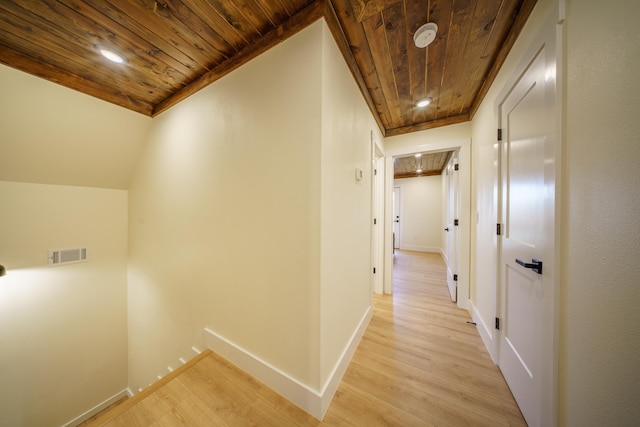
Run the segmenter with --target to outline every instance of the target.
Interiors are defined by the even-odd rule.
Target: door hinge
[[[458,219],[454,219],[454,226],[459,226],[459,221]]]
[[[454,170],[457,171],[459,170],[459,164],[455,164],[454,166]]]
[[[498,128],[500,129],[497,129],[497,139],[498,141],[502,141],[502,129]]]
[[[497,316],[495,319],[495,328],[496,330],[500,330],[500,320]]]
[[[376,274],[376,269],[374,266],[373,270],[373,274]]]
[[[453,279],[454,281],[458,281],[458,276],[457,274],[453,274]]]
[[[500,223],[497,223],[496,232],[498,236],[502,235],[502,228]]]
[[[373,220],[373,224],[376,225],[377,224],[377,220],[375,217]]]
[[[377,175],[377,169],[374,169],[374,175]]]

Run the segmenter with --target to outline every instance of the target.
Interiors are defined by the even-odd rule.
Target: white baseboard
[[[268,386],[287,399],[319,420],[321,420],[329,406],[330,402],[372,315],[372,310],[370,306],[364,315],[328,379],[325,383],[321,391],[316,390],[290,376],[284,372],[207,328],[204,329],[203,340],[204,346],[212,350]]]
[[[348,343],[331,373],[324,385],[321,392],[321,417],[318,419],[322,420],[341,381],[347,369],[352,357],[356,350],[373,314],[372,307],[369,307],[364,314],[358,326],[352,335]]]
[[[441,253],[441,248],[416,245],[401,245],[401,250],[415,251],[422,252],[437,253]]]
[[[72,420],[63,425],[63,427],[74,427],[78,425],[112,405],[122,398],[132,396],[132,395],[129,389],[125,389],[113,396],[91,409]]]
[[[471,315],[473,320],[476,324],[476,327],[483,342],[493,362],[497,364],[498,358],[498,348],[497,337],[494,329],[485,323],[482,318],[479,312],[473,303],[470,303],[471,309]]]

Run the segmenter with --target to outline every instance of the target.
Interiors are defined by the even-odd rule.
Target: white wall
[[[10,268],[9,274],[0,280],[0,425],[59,425],[72,420],[127,388],[126,280],[128,208],[126,191],[112,189],[126,189],[151,123],[149,118],[5,66],[0,64],[0,198],[2,202],[0,229],[0,262]],[[88,263],[50,268],[46,266],[49,248],[88,245],[93,256]]]
[[[0,181],[0,199],[2,203],[0,227],[0,262],[8,268],[8,274],[0,279],[0,426],[40,425],[45,426],[62,425],[127,388],[126,274],[127,252],[127,191]],[[48,267],[48,249],[87,246],[91,252],[89,262]]]
[[[370,205],[370,130],[376,126],[324,22],[320,21],[154,119],[150,139],[130,190],[129,379],[133,389],[145,386],[180,358],[190,359],[192,346],[201,347],[203,327],[319,394],[323,390],[370,305]],[[355,167],[365,170],[366,180],[355,182]]]
[[[563,235],[563,265],[561,347],[561,424],[572,426],[597,425],[637,425],[640,419],[640,293],[637,288],[640,283],[640,170],[637,165],[640,158],[640,85],[637,80],[640,67],[640,36],[637,25],[640,19],[640,3],[622,0],[591,2],[572,0],[567,2],[566,43],[566,130]]]
[[[422,146],[436,145],[445,142],[464,140],[469,138],[471,130],[471,122],[463,123],[406,134],[385,138],[384,143],[385,151],[396,152],[409,149],[409,150]]]
[[[442,175],[400,179],[394,179],[394,187],[400,187],[401,196],[400,200],[401,204],[400,209],[401,214],[400,231],[400,249],[440,253],[443,248],[442,242],[444,225],[442,216],[443,210],[443,202]]]
[[[13,69],[0,64],[0,180],[95,187],[127,189],[136,163],[151,123],[150,118]]]
[[[371,131],[375,131],[375,138],[382,139],[377,126],[328,28],[322,24],[322,137],[321,160],[321,285],[320,289],[321,339],[321,381],[324,387],[339,362],[353,334],[369,311],[372,293],[371,282],[371,198],[372,184]],[[356,168],[363,170],[363,178],[360,182],[356,180]]]
[[[319,359],[320,227],[321,26],[316,24],[262,55],[154,119],[152,133],[130,189],[129,352],[129,384],[134,390],[145,386],[166,372],[167,366],[175,366],[179,357],[192,358],[191,346],[201,348],[203,328],[207,327],[217,334],[311,388],[320,389]]]

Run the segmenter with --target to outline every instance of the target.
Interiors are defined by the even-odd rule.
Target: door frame
[[[446,199],[443,204],[445,214],[443,215],[446,228],[442,231],[445,231],[443,242],[444,247],[442,251],[446,266],[447,284],[453,302],[457,302],[457,295],[458,287],[457,280],[453,279],[457,275],[459,254],[458,251],[458,226],[455,225],[455,219],[459,218],[460,201],[459,178],[459,172],[455,167],[459,161],[459,150],[454,150],[445,166],[446,174],[443,178],[443,195]]]
[[[401,148],[386,151],[386,168],[385,193],[387,202],[385,204],[385,218],[392,218],[391,194],[394,186],[393,169],[394,157],[404,156],[419,152],[423,153],[459,150],[460,207],[459,230],[458,298],[457,306],[468,310],[470,306],[470,265],[471,207],[471,138],[449,141],[442,141]],[[392,239],[393,227],[391,221],[385,221],[385,260],[384,283],[384,293],[391,294],[393,277],[393,246]]]
[[[371,197],[372,206],[371,211],[371,287],[372,293],[381,294],[384,292],[383,287],[383,283],[385,267],[384,258],[384,228],[385,218],[384,214],[385,204],[384,184],[386,164],[382,147],[374,136],[373,131],[371,131],[372,180]]]
[[[565,10],[565,0],[558,0],[557,4],[520,61],[515,71],[505,84],[496,99],[495,112],[499,129],[502,128],[502,106],[517,83],[543,47],[550,46],[552,50],[550,55],[555,61],[555,70],[547,70],[548,77],[555,80],[553,116],[555,121],[551,138],[554,138],[555,150],[552,165],[554,173],[554,193],[550,198],[553,203],[553,257],[545,262],[545,268],[553,279],[553,289],[549,306],[545,308],[545,322],[551,322],[549,328],[552,334],[549,341],[551,348],[545,348],[543,354],[547,356],[543,362],[543,370],[545,374],[542,385],[541,419],[543,425],[557,426],[559,421],[558,405],[559,393],[559,339],[560,311],[559,305],[560,297],[560,263],[562,243],[561,239],[562,161],[563,144],[562,129],[564,117],[563,112],[563,88],[564,82],[563,41]],[[495,205],[498,224],[502,224],[502,211],[503,207],[502,180],[503,175],[502,142],[497,142],[494,152],[496,169],[494,185],[497,190]],[[501,276],[502,254],[502,236],[497,236],[496,255],[496,316],[502,318],[504,310],[502,301],[504,289]],[[494,350],[498,366],[500,364],[498,347],[502,341],[503,330],[497,330]]]

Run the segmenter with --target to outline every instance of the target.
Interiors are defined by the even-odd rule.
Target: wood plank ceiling
[[[405,178],[412,178],[424,176],[433,176],[442,174],[453,152],[451,151],[443,151],[445,152],[427,153],[418,153],[394,158],[394,179]]]
[[[37,0],[0,0],[0,62],[7,65],[149,116],[155,116],[323,17],[331,30],[356,81],[383,134],[389,136],[467,121],[473,116],[537,0]],[[429,46],[420,50],[413,43],[413,35],[420,26],[430,20],[438,25],[437,39]],[[126,60],[125,64],[111,64],[97,52],[101,46],[122,53]],[[426,108],[418,109],[413,104],[422,97],[431,97],[434,101]]]

